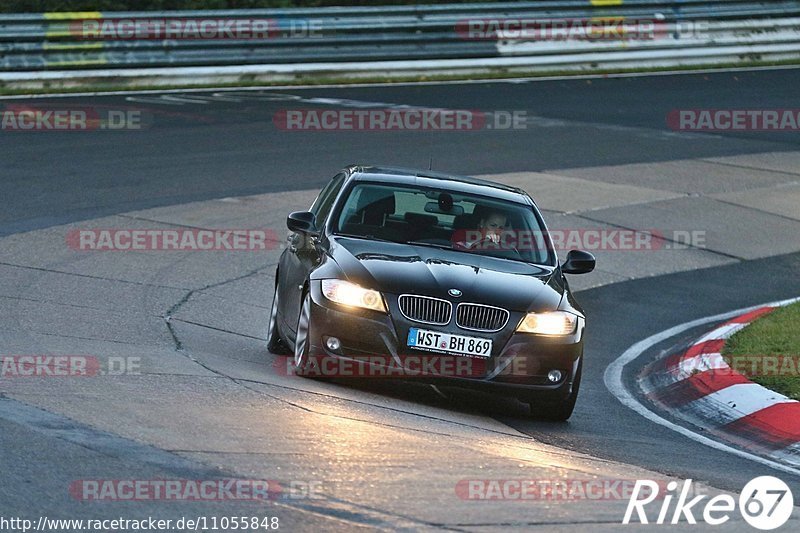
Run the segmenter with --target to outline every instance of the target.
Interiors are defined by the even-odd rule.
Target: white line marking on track
[[[160,97],[138,97],[128,96],[125,100],[129,102],[144,103],[148,104],[167,105],[183,106],[187,102],[174,102],[166,101]]]
[[[653,346],[692,328],[715,322],[723,321],[765,306],[778,306],[800,301],[799,297],[776,302],[749,307],[695,320],[681,324],[655,334],[632,345],[618,358],[609,365],[604,374],[604,382],[609,391],[624,405],[652,422],[665,427],[688,438],[717,450],[732,454],[773,468],[777,470],[800,476],[800,469],[763,457],[737,449],[694,432],[684,427],[665,419],[642,403],[625,387],[623,380],[623,372],[625,367]]]
[[[734,334],[748,325],[747,323],[735,323],[733,324],[727,324],[712,331],[702,337],[695,342],[695,344],[699,344],[703,342],[714,340],[728,339]]]
[[[206,105],[214,100],[210,97],[205,98],[197,96],[182,96],[180,97],[166,94],[155,97],[140,97],[130,96],[126,98],[126,101],[135,102],[156,104],[165,105],[177,105],[181,106],[187,104],[195,104]]]

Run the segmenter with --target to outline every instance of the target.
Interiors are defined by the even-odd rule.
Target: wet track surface
[[[340,167],[353,162],[425,167],[432,155],[434,169],[472,175],[556,171],[641,164],[643,176],[609,173],[605,182],[667,191],[680,190],[682,185],[649,177],[646,168],[679,159],[702,159],[797,150],[797,133],[702,134],[673,132],[665,126],[666,113],[681,108],[792,108],[800,70],[515,83],[346,88],[282,89],[195,100],[189,95],[165,102],[161,95],[48,98],[48,105],[141,107],[153,121],[144,132],[3,133],[0,141],[6,165],[2,181],[5,207],[0,217],[0,264],[8,281],[1,296],[9,303],[0,325],[1,353],[23,353],[59,349],[83,354],[115,343],[118,355],[143,354],[148,373],[138,382],[53,385],[51,396],[37,384],[5,383],[0,393],[119,436],[90,461],[81,457],[80,437],[65,437],[32,413],[13,415],[13,404],[4,408],[0,445],[5,449],[20,449],[20,443],[38,441],[46,460],[22,454],[3,459],[8,509],[16,511],[69,480],[89,476],[154,477],[167,471],[185,477],[209,475],[198,464],[231,475],[258,475],[273,458],[287,476],[322,479],[348,487],[338,503],[329,497],[324,511],[299,503],[289,521],[299,528],[328,527],[331,515],[352,527],[450,527],[457,529],[581,522],[570,510],[538,520],[445,518],[431,510],[414,516],[414,505],[376,496],[382,485],[401,495],[400,482],[414,483],[425,477],[422,465],[406,479],[394,479],[417,446],[431,446],[431,462],[445,461],[450,438],[464,454],[453,467],[463,479],[470,457],[482,457],[483,439],[512,439],[473,472],[477,478],[510,475],[495,460],[524,456],[514,448],[527,436],[536,453],[540,465],[625,477],[641,471],[617,469],[618,463],[671,476],[696,479],[722,490],[735,491],[754,476],[772,473],[766,467],[702,445],[652,423],[620,404],[603,383],[603,370],[633,343],[678,323],[800,294],[800,253],[753,258],[717,250],[710,252],[719,265],[584,288],[576,293],[589,318],[583,386],[574,417],[566,425],[529,420],[519,402],[445,389],[446,399],[424,385],[393,382],[371,384],[299,382],[273,373],[283,360],[262,350],[277,249],[265,258],[132,258],[129,263],[107,255],[92,260],[64,249],[62,232],[53,226],[103,218],[99,228],[127,222],[144,228],[157,224],[243,223],[280,228],[286,212],[299,208]],[[525,110],[529,124],[524,130],[452,132],[286,132],[276,128],[271,116],[279,109],[361,105],[365,102],[492,111]],[[361,431],[366,450],[352,450],[336,431]],[[231,206],[209,200],[259,194],[261,203]],[[454,492],[445,469],[436,467],[443,480],[424,494]],[[587,521],[612,526],[620,517],[616,507]],[[317,421],[320,412],[332,420],[358,420],[374,429]],[[270,432],[287,434],[280,448],[263,449]],[[248,440],[264,415],[270,418],[261,440]],[[785,169],[770,171],[790,183],[800,179],[799,167],[793,179]],[[71,501],[56,499],[52,510],[68,514]],[[315,439],[324,440],[330,454],[307,448]],[[780,475],[798,494],[800,476]],[[106,412],[80,409],[108,399]],[[658,349],[689,340],[698,331],[690,331]],[[126,398],[149,397],[142,412]],[[749,173],[747,163],[730,164],[731,172]],[[68,464],[60,474],[44,467],[48,463]],[[383,441],[398,438],[395,450]],[[635,367],[624,376],[632,384]],[[378,458],[389,466],[382,474]]]

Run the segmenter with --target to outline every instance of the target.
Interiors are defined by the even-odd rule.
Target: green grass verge
[[[260,87],[302,85],[354,85],[372,83],[404,83],[409,82],[479,80],[500,80],[516,78],[531,78],[559,76],[599,75],[649,73],[707,70],[738,68],[796,66],[800,65],[800,59],[775,61],[753,61],[720,64],[672,67],[630,68],[581,70],[511,71],[500,69],[478,74],[438,74],[389,77],[384,76],[364,77],[341,77],[322,75],[299,76],[292,80],[261,81],[248,79],[246,75],[236,82],[226,83],[134,86],[110,82],[106,84],[90,84],[66,88],[56,86],[40,88],[16,88],[0,85],[0,95],[41,94],[122,91],[191,89],[238,87]]]
[[[750,370],[743,372],[755,382],[794,399],[800,400],[800,326],[800,302],[792,305],[780,308],[757,320],[747,327],[733,335],[727,342],[723,351],[723,356],[737,371]],[[757,356],[784,356],[777,359],[778,375],[754,375],[774,372],[752,371],[752,365],[741,358],[735,360],[734,356],[751,356],[758,362]],[[756,368],[764,368],[764,362],[760,361]]]

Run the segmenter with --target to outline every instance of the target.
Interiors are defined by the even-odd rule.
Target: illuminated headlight
[[[327,299],[342,305],[353,307],[358,307],[382,312],[386,312],[386,308],[382,296],[380,292],[364,288],[352,283],[342,280],[328,279],[322,281],[322,290],[323,294]]]
[[[518,332],[539,334],[544,335],[553,335],[555,336],[572,334],[575,330],[578,317],[574,314],[562,311],[553,311],[555,312],[537,313],[528,313],[520,323],[517,329]]]

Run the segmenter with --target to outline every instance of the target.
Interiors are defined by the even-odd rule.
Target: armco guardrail
[[[436,71],[535,70],[646,67],[800,59],[800,1],[770,0],[688,0],[669,2],[661,0],[559,0],[536,2],[214,11],[0,14],[0,82],[93,78],[205,76],[287,77],[311,73],[386,75]],[[637,24],[650,25],[650,38],[634,38],[626,31],[610,35],[573,36],[557,25],[586,28],[594,24]]]

